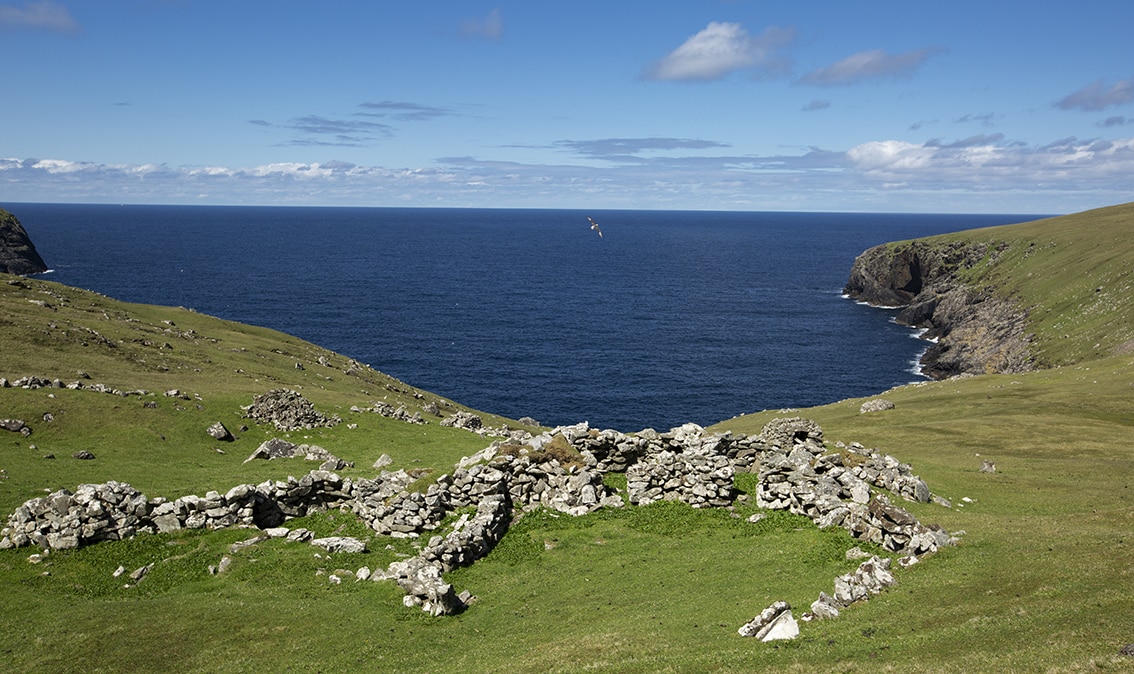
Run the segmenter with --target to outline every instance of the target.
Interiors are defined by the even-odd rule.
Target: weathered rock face
[[[23,227],[14,215],[0,208],[0,272],[23,275],[42,273],[48,269],[44,261],[37,251]]]
[[[988,243],[931,243],[921,239],[906,243],[877,246],[862,253],[855,261],[844,291],[850,298],[876,306],[904,307],[895,319],[897,323],[924,329],[923,337],[934,341],[921,360],[923,374],[938,379],[963,374],[1012,373],[1034,369],[1029,337],[1026,333],[1026,312],[1008,301],[962,283],[960,272],[982,264],[994,265],[1003,249]]]

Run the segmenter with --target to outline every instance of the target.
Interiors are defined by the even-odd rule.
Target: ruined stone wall
[[[592,430],[581,424],[530,437],[517,451],[516,440],[498,441],[460,463],[423,489],[409,489],[421,475],[403,471],[384,471],[373,479],[349,479],[326,470],[314,470],[298,479],[239,485],[223,493],[149,499],[126,483],[80,485],[74,493],[64,490],[27,501],[12,514],[0,535],[0,548],[34,546],[57,551],[141,534],[201,528],[248,527],[271,530],[287,520],[330,508],[350,509],[380,535],[418,538],[437,530],[448,515],[459,509],[476,508],[458,517],[447,534],[431,536],[419,554],[369,576],[375,580],[392,579],[407,593],[405,601],[437,616],[464,610],[469,593],[456,593],[441,574],[486,556],[505,533],[514,516],[539,507],[578,516],[602,507],[622,507],[625,500],[604,484],[602,467],[625,466],[628,502],[641,506],[659,500],[680,500],[696,507],[730,507],[736,494],[735,473],[742,469],[759,473],[756,502],[761,508],[786,510],[809,517],[820,527],[842,526],[856,538],[908,556],[928,554],[953,541],[946,532],[922,525],[912,514],[892,504],[882,490],[902,499],[929,501],[929,488],[904,464],[855,444],[841,452],[827,452],[819,426],[803,418],[773,420],[758,436],[736,437],[709,433],[690,423],[665,433],[647,432],[633,435]],[[557,438],[565,440],[580,453],[584,465],[565,464],[540,452]]]

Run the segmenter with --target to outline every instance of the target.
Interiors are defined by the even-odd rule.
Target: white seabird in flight
[[[589,216],[586,217],[591,224],[591,229],[595,231],[601,239],[603,236],[602,232],[597,223]]]

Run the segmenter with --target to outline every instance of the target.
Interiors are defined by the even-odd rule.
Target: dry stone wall
[[[872,493],[871,486],[875,486],[912,501],[929,502],[931,495],[927,486],[907,465],[856,444],[851,446],[846,454],[826,453],[826,449],[810,429],[802,428],[786,437],[762,458],[756,504],[766,509],[784,509],[808,517],[821,528],[841,526],[855,538],[880,545],[894,552],[918,555],[933,552],[950,542],[949,534],[924,526],[906,510],[891,504],[886,495]]]
[[[627,497],[632,504],[643,505],[658,500],[680,500],[696,507],[724,507],[734,502],[736,471],[757,472],[756,502],[761,508],[786,510],[809,517],[820,527],[841,526],[857,538],[914,559],[956,541],[943,531],[923,525],[907,511],[892,504],[882,489],[899,498],[928,502],[930,491],[907,465],[856,444],[831,454],[822,442],[822,428],[803,418],[773,420],[757,437],[707,433],[692,423],[661,434],[650,430],[633,435],[589,429],[585,423],[537,435],[498,441],[460,463],[424,488],[412,488],[422,472],[384,471],[372,479],[346,479],[329,470],[314,470],[300,478],[239,485],[224,493],[149,499],[128,484],[80,485],[74,493],[64,490],[25,502],[11,515],[0,535],[0,549],[34,545],[46,549],[65,549],[147,533],[238,526],[275,530],[286,520],[334,507],[352,511],[380,535],[417,538],[433,533],[417,556],[392,563],[387,569],[358,576],[394,580],[406,593],[405,603],[439,616],[464,610],[470,594],[454,592],[442,574],[486,556],[505,533],[514,515],[540,507],[575,515],[624,504],[622,497],[604,484],[603,475],[617,467],[627,474]],[[873,575],[843,592],[837,580],[835,600],[813,608],[814,615],[836,613],[847,592],[854,597],[883,586],[889,559],[867,568]],[[550,451],[566,445],[579,454],[578,462],[555,459]],[[451,513],[474,507],[456,519],[446,534],[438,531]],[[293,445],[275,453],[289,456],[301,451]],[[261,453],[272,456],[272,446]]]

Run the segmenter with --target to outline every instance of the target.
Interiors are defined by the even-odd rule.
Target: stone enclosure
[[[238,485],[226,491],[173,499],[149,498],[125,483],[88,484],[27,501],[12,513],[0,535],[0,548],[32,546],[59,551],[149,533],[238,526],[278,532],[287,519],[332,508],[353,512],[379,535],[427,539],[417,555],[375,572],[359,570],[358,579],[393,580],[405,591],[405,602],[438,616],[465,610],[470,593],[457,593],[441,574],[487,556],[517,516],[539,507],[579,516],[599,508],[646,504],[659,500],[678,500],[698,508],[731,506],[736,498],[735,475],[746,471],[759,475],[754,500],[760,508],[787,510],[810,518],[818,527],[843,527],[853,537],[902,556],[903,566],[956,541],[945,530],[924,524],[890,499],[928,502],[932,497],[927,486],[907,465],[856,444],[827,449],[819,426],[802,418],[781,418],[768,423],[759,435],[708,434],[692,423],[664,433],[647,430],[634,434],[592,429],[584,423],[534,435],[518,432],[461,461],[422,490],[409,488],[421,476],[403,471],[383,471],[372,479],[340,477],[326,461],[341,461],[322,450],[311,455],[325,464],[300,478]],[[834,596],[823,593],[803,619],[835,617],[841,609],[892,584],[888,559],[872,558],[854,574],[836,580]],[[626,473],[625,495],[606,486],[605,473]],[[284,423],[338,422],[304,413]],[[276,452],[282,456],[310,454],[311,448],[290,446]],[[791,611],[778,606],[770,617],[786,624]],[[436,534],[446,516],[464,511],[450,520],[446,535]],[[277,423],[271,414],[249,414],[261,422]],[[271,458],[273,447],[261,447],[262,458]]]

